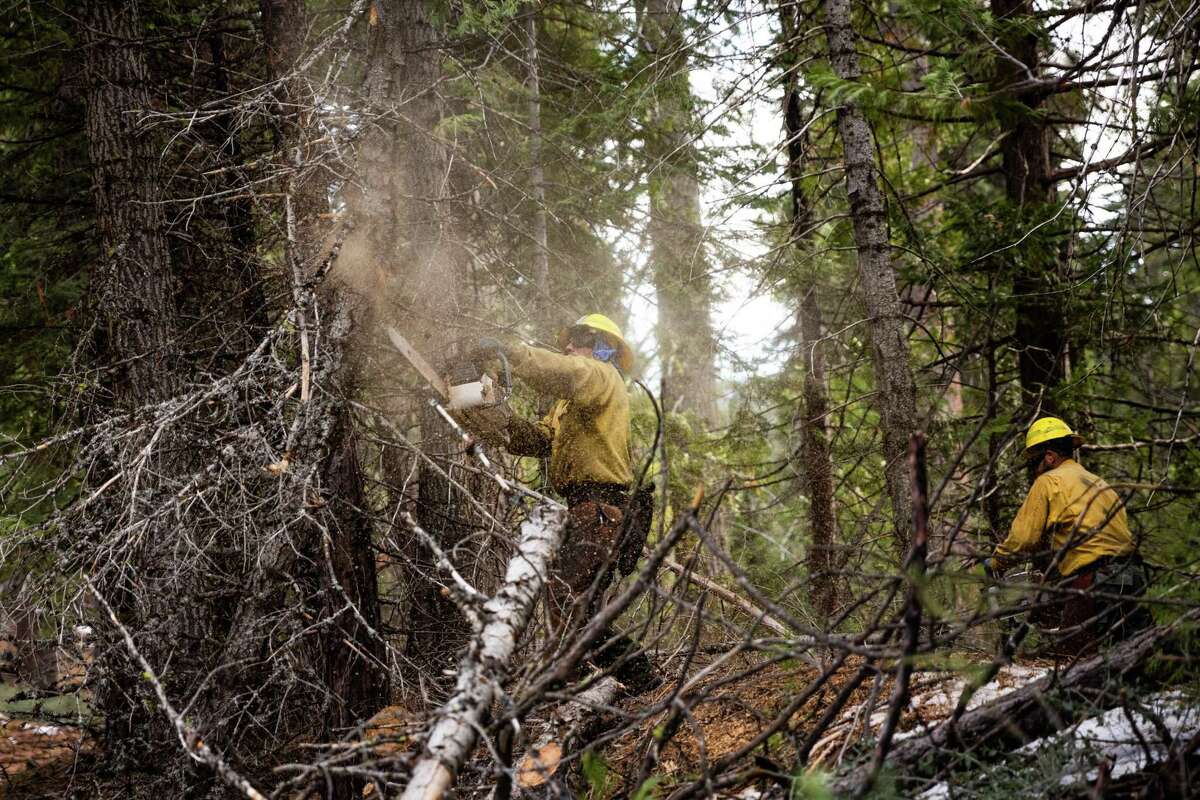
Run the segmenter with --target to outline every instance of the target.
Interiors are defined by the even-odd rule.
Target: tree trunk
[[[537,9],[534,5],[526,15],[525,22],[527,77],[530,174],[529,178],[531,199],[534,205],[533,216],[533,235],[534,245],[533,276],[536,293],[535,317],[542,329],[550,323],[551,310],[549,256],[547,236],[547,218],[544,171],[542,160],[542,122],[539,54],[537,38]]]
[[[1044,397],[1063,380],[1066,331],[1061,297],[1053,291],[1058,274],[1058,255],[1035,238],[1025,247],[1018,246],[1022,256],[1014,261],[1013,294],[1015,305],[1015,330],[1019,378],[1023,396],[1027,404],[1041,403],[1046,410],[1053,410],[1053,398]],[[1002,110],[1000,117],[1004,135],[1001,146],[1006,195],[1014,219],[1021,220],[1013,236],[1025,235],[1026,229],[1049,213],[1047,207],[1056,200],[1051,179],[1050,129],[1039,113],[1046,94],[1037,88],[1016,94]],[[995,89],[999,90],[1037,77],[1039,70],[1039,35],[1032,0],[991,0],[992,14],[1003,27],[999,45],[1005,53],[996,55]]]
[[[802,180],[807,139],[802,131],[804,123],[795,70],[789,65],[784,77],[784,108],[791,201],[791,242],[801,266],[797,271],[797,297],[796,320],[798,365],[803,371],[803,396],[793,419],[793,433],[799,444],[794,461],[800,491],[809,501],[810,538],[806,561],[809,578],[809,601],[820,618],[829,619],[838,605],[835,548],[838,538],[837,520],[834,507],[833,468],[826,418],[829,406],[825,383],[824,357],[821,342],[823,328],[814,269],[807,265],[812,215]],[[787,51],[792,63],[800,63],[799,54],[791,51],[797,44],[799,5],[781,4],[780,11]]]
[[[909,364],[909,354],[892,265],[884,200],[877,175],[873,133],[862,111],[852,99],[847,99],[837,111],[838,130],[844,148],[847,189],[853,223],[863,301],[868,317],[885,459],[885,479],[895,524],[895,548],[902,559],[907,550],[911,528],[910,495],[906,459],[909,437],[916,428],[915,386]],[[830,63],[836,75],[844,81],[857,81],[861,75],[855,48],[856,36],[852,27],[849,0],[823,0]]]
[[[90,283],[96,318],[97,347],[103,363],[110,364],[112,389],[118,407],[128,409],[167,398],[181,387],[176,302],[177,283],[169,254],[163,205],[163,177],[154,140],[140,125],[141,116],[151,108],[150,85],[145,55],[137,39],[142,35],[137,3],[96,1],[84,5],[81,32],[87,58],[86,129],[94,179],[93,190],[100,255]]]
[[[684,20],[680,0],[649,0],[645,9],[644,36],[649,55],[653,60],[653,107],[647,127],[646,146],[650,167],[649,186],[650,213],[649,236],[659,316],[657,330],[664,389],[664,410],[693,412],[707,425],[715,424],[717,379],[715,364],[717,345],[711,319],[713,291],[702,223],[696,147],[694,141],[697,126],[689,82],[689,51],[684,40]]]
[[[228,326],[236,322],[241,341],[237,357],[254,348],[268,329],[270,321],[264,288],[264,278],[258,261],[252,194],[246,180],[242,164],[243,150],[235,112],[231,110],[213,120],[212,131],[220,169],[228,172],[241,188],[240,197],[216,199],[220,216],[224,226],[226,255],[221,260],[228,291],[223,295],[236,298],[235,304],[228,308],[221,322]],[[212,63],[211,71],[213,87],[221,97],[231,96],[230,67],[227,60],[224,31],[212,31],[207,37]],[[232,312],[234,307],[240,311],[240,320]],[[229,178],[222,176],[223,182],[227,185]]]
[[[464,284],[464,251],[456,239],[449,201],[449,160],[444,145],[435,137],[443,109],[437,93],[443,74],[439,37],[425,0],[383,0],[371,16],[367,74],[367,91],[372,130],[364,139],[359,152],[359,187],[346,198],[357,227],[346,247],[355,254],[355,271],[342,277],[372,298],[374,317],[367,325],[396,324],[421,352],[449,356],[460,338],[470,338],[472,330],[460,328],[460,293]],[[415,540],[411,548],[409,633],[405,651],[424,676],[439,676],[469,636],[469,629],[436,580],[431,551]],[[442,472],[423,459],[418,463],[417,518],[445,550],[463,554],[459,544],[468,526],[452,496],[456,490]],[[460,447],[438,416],[425,406],[418,408],[423,454],[445,469],[459,454]],[[389,452],[384,462],[391,486],[406,486],[408,463]]]
[[[90,278],[94,323],[92,345],[117,412],[135,412],[176,395],[183,387],[176,304],[177,284],[167,242],[158,147],[139,120],[151,107],[149,71],[140,38],[142,33],[137,3],[89,2],[81,10],[80,36],[86,55],[85,125],[92,169],[98,257]],[[139,576],[163,554],[161,528],[152,522],[153,499],[182,469],[187,457],[170,446],[175,431],[164,424],[158,447],[145,444],[149,467],[127,508],[95,511],[98,541],[124,523],[145,523],[147,545],[132,553],[97,556],[90,569],[106,558],[123,558],[120,570],[104,570],[98,582],[124,624],[136,632],[148,631],[144,641],[155,661],[182,631],[178,611],[153,582],[149,591],[140,593]],[[150,698],[119,638],[106,631],[97,655],[97,704],[105,716],[104,757],[116,773],[141,769],[147,759],[171,748],[170,734],[151,711]],[[111,481],[119,480],[124,468],[119,454],[111,455]],[[105,475],[89,477],[100,485]]]

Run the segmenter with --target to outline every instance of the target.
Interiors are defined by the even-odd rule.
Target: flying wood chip
[[[287,472],[290,466],[290,454],[286,452],[279,461],[265,466],[264,471],[277,476]]]

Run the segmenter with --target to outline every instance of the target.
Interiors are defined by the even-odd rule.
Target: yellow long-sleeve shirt
[[[516,419],[509,424],[509,451],[515,455],[550,457],[550,483],[556,491],[588,482],[629,485],[632,481],[630,446],[630,421],[629,398],[623,378],[613,365],[588,358],[564,355],[519,344],[507,350],[513,374],[525,381],[538,392],[559,399],[547,415],[537,423]]]
[[[1058,572],[1064,576],[1070,575],[1103,556],[1122,556],[1132,554],[1135,548],[1124,507],[1118,494],[1102,479],[1086,470],[1072,459],[1067,459],[1057,467],[1037,477],[1013,522],[1008,537],[996,547],[994,557],[1001,569],[1019,553],[1046,550],[1053,554],[1068,546],[1058,564]]]

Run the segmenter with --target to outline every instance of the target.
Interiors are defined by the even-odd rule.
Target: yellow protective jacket
[[[518,344],[507,351],[513,374],[525,381],[538,392],[559,399],[547,415],[537,423],[516,419],[509,423],[509,451],[516,455],[550,457],[550,485],[560,493],[566,488],[589,482],[629,485],[632,481],[630,446],[630,415],[628,394],[621,374],[610,364],[578,356],[569,356]]]
[[[1046,550],[1054,554],[1068,545],[1058,564],[1058,573],[1069,576],[1102,556],[1122,556],[1132,554],[1135,548],[1124,507],[1118,494],[1102,479],[1086,470],[1074,460],[1068,459],[1057,467],[1037,477],[1013,522],[1008,536],[995,550],[996,564],[1002,568],[1019,553]]]

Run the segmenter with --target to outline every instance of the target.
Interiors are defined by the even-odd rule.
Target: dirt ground
[[[61,786],[83,759],[91,753],[94,744],[80,728],[41,722],[0,717],[0,798],[40,796],[51,786]]]
[[[750,665],[740,664],[712,675],[683,696],[690,711],[674,736],[662,749],[658,764],[651,773],[660,777],[659,789],[682,783],[704,771],[705,765],[736,753],[773,724],[778,716],[819,674],[815,668],[800,662],[771,665],[738,678]],[[798,741],[857,671],[859,662],[848,662],[814,695],[745,760],[748,765],[755,754],[781,765],[790,764]],[[665,711],[648,718],[605,748],[602,756],[621,785],[616,794],[631,791],[648,747],[669,716]],[[650,695],[627,700],[622,707],[632,714],[669,697],[675,687],[667,685]],[[852,692],[846,707],[866,703],[872,689],[869,679]],[[890,678],[881,689],[884,697],[890,689]]]
[[[850,660],[781,725],[776,723],[782,711],[820,675],[818,669],[797,660],[766,665],[745,661],[722,666],[687,688],[681,699],[687,711],[651,771],[660,794],[688,782],[704,771],[706,765],[737,753],[768,728],[776,730],[739,763],[747,768],[757,764],[763,773],[747,782],[769,781],[773,763],[785,770],[794,762],[796,747],[860,667],[859,660]],[[79,728],[0,714],[0,797],[30,796],[26,789],[58,785],[94,750],[94,744]],[[598,749],[605,770],[604,787],[592,797],[628,796],[634,789],[646,753],[669,720],[670,710],[649,714],[650,709],[669,698],[676,688],[673,681],[648,694],[620,701],[623,717],[608,720],[610,730],[632,719],[630,728]],[[830,768],[861,748],[865,733],[877,731],[886,713],[893,686],[890,674],[875,689],[870,678],[854,689],[839,716],[813,747],[809,761]],[[901,732],[937,722],[951,712],[963,682],[955,673],[918,675],[912,687],[910,705],[899,726]],[[414,745],[420,727],[406,707],[392,706],[380,712],[366,727],[373,757],[396,757]],[[1019,685],[1043,666],[1012,667],[1013,674],[1003,673],[976,699],[980,702]],[[734,797],[745,785],[733,789],[725,796]]]

